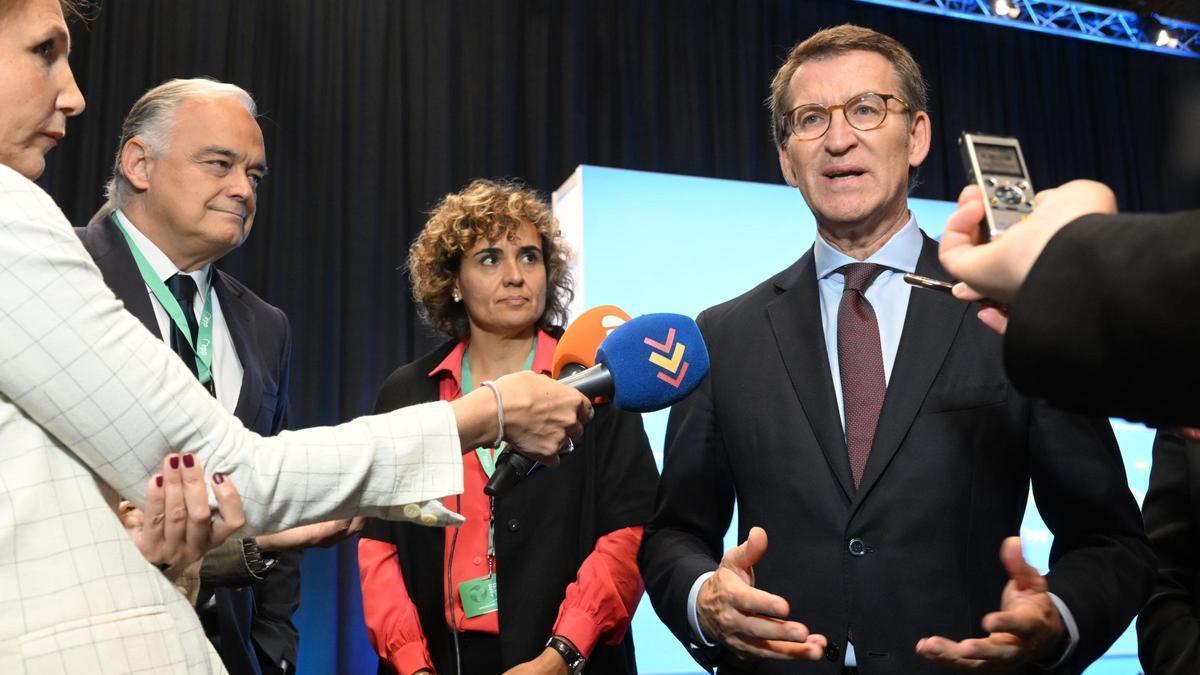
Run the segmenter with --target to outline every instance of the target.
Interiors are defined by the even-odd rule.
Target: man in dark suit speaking
[[[117,297],[150,331],[166,340],[221,404],[257,433],[271,436],[285,426],[291,330],[284,314],[212,264],[245,241],[254,221],[257,185],[267,171],[264,145],[251,96],[236,86],[203,79],[170,81],[148,91],[134,105],[124,123],[112,180],[107,187],[108,201],[79,236]],[[295,666],[298,635],[290,619],[299,602],[299,554],[286,551],[308,545],[329,543],[354,526],[344,521],[306,526],[273,535],[231,540],[207,555],[201,568],[197,612],[228,670],[235,675],[270,675],[291,672]]]
[[[818,221],[818,241],[795,264],[738,298],[705,311],[699,318],[713,366],[701,388],[672,410],[656,515],[647,529],[639,561],[658,615],[701,663],[727,672],[932,673],[953,667],[1019,671],[1025,668],[1077,672],[1100,655],[1126,627],[1150,591],[1152,559],[1107,420],[1063,413],[1020,396],[1004,377],[1000,339],[972,317],[969,304],[944,294],[912,289],[901,278],[906,271],[944,279],[935,243],[922,234],[906,205],[910,181],[929,151],[931,133],[923,79],[910,54],[896,40],[861,27],[841,26],[819,32],[793,49],[772,85],[771,107],[781,168],[787,183],[798,188]],[[1031,485],[1042,515],[1056,537],[1045,577],[1023,561],[1018,536]],[[737,500],[740,546],[721,556],[721,541]]]

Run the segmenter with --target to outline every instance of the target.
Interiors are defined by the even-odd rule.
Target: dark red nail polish
[[[172,456],[169,460],[169,464],[170,468],[175,469],[179,468],[179,456]]]
[[[224,474],[218,472],[213,474],[212,479],[215,484],[221,484],[224,482],[225,478]]]
[[[191,453],[183,454],[183,463],[186,468],[191,468],[195,465],[195,461],[194,457]]]
[[[155,478],[155,482],[156,486],[161,488],[163,485],[163,476],[161,475],[156,475]]]

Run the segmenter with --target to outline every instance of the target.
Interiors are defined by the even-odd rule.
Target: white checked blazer
[[[402,520],[403,505],[461,492],[461,448],[453,415],[447,403],[430,404],[339,425],[263,438],[248,431],[209,395],[174,354],[115,299],[59,209],[38,186],[0,164],[0,673],[39,675],[57,673],[224,673],[190,606],[138,552],[112,511],[117,494],[143,504],[146,484],[169,451],[195,451],[207,471],[229,474],[241,495],[247,518],[246,535],[356,514]]]

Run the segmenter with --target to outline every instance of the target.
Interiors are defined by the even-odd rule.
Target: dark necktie
[[[194,298],[197,292],[197,286],[194,281],[189,275],[178,273],[167,279],[167,286],[173,296],[177,300],[187,322],[191,340],[190,344],[174,320],[169,320],[170,330],[169,342],[171,347],[180,357],[187,366],[194,376],[198,376],[195,354],[191,346],[196,341],[198,334],[198,323],[195,317],[194,306]],[[215,395],[214,381],[210,378],[209,382],[205,384],[210,394]]]
[[[839,268],[846,279],[838,313],[837,346],[842,389],[847,447],[854,485],[858,487],[867,463],[886,391],[879,327],[874,310],[864,295],[866,289],[885,268],[879,265],[864,263],[853,263]]]

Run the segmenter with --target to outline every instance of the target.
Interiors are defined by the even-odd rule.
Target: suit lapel
[[[145,282],[142,278],[128,244],[111,219],[103,218],[90,223],[84,230],[81,239],[99,268],[106,283],[129,312],[139,319],[154,336],[162,338],[161,330]]]
[[[917,414],[935,377],[940,370],[969,305],[941,292],[912,289],[902,333],[870,455],[857,495],[854,508],[861,504],[893,459]],[[945,280],[948,276],[937,260],[937,243],[926,237],[917,266],[917,274]]]
[[[243,370],[243,375],[237,404],[234,413],[247,427],[260,433],[264,431],[254,427],[261,402],[261,397],[263,389],[261,356],[252,339],[255,334],[255,316],[244,303],[240,292],[226,282],[224,273],[219,270],[215,270],[213,283],[215,295]]]
[[[820,313],[820,302],[812,250],[777,278],[776,287],[780,294],[766,305],[770,323],[788,375],[818,443],[835,477],[848,499],[853,499],[854,491],[844,435],[830,373]]]

